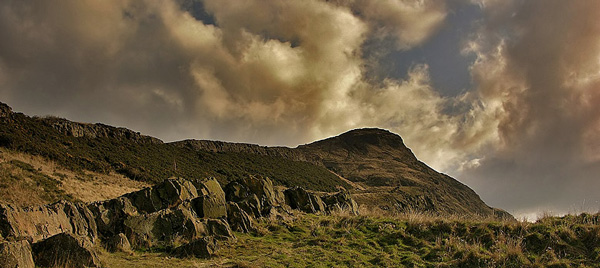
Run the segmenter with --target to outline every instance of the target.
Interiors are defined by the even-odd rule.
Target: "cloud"
[[[522,213],[535,213],[545,209],[563,213],[580,209],[595,210],[599,208],[597,193],[600,183],[597,179],[598,163],[599,112],[597,101],[600,96],[600,41],[597,37],[600,33],[600,28],[596,19],[599,15],[600,3],[593,1],[566,2],[558,1],[480,1],[486,17],[467,49],[477,54],[477,60],[472,67],[472,74],[482,101],[497,111],[497,129],[499,139],[493,153],[489,153],[463,175],[468,177],[468,182],[492,204]],[[589,207],[582,207],[582,200],[587,200]]]
[[[432,87],[427,64],[416,64],[403,80],[387,79],[382,83],[371,83],[366,71],[365,43],[385,39],[393,40],[397,47],[380,49],[409,49],[426,41],[442,24],[447,12],[445,1],[306,1],[247,1],[230,4],[209,0],[202,1],[203,15],[210,14],[211,19],[204,22],[186,7],[195,5],[190,1],[156,3],[152,1],[132,0],[94,2],[64,1],[59,3],[8,1],[1,3],[0,35],[9,41],[1,43],[0,62],[6,72],[1,91],[3,100],[18,108],[36,114],[54,114],[81,121],[101,122],[125,126],[168,140],[200,138],[275,144],[295,145],[338,134],[356,127],[378,126],[400,133],[422,159],[439,168],[445,168],[464,158],[468,151],[481,146],[482,140],[491,135],[482,121],[486,116],[481,105],[473,105],[473,96],[464,95],[454,99],[444,98]],[[464,112],[448,115],[447,110]]]
[[[350,8],[356,15],[364,20],[368,24],[371,29],[370,34],[374,37],[381,40],[391,37],[394,41],[397,49],[406,50],[421,44],[434,34],[443,24],[447,14],[447,10],[445,1],[435,0],[415,1],[393,0],[367,1],[369,0],[341,0],[332,2]]]
[[[434,32],[445,16],[445,6],[443,1],[423,1],[417,4],[399,1],[333,3],[324,1],[247,1],[230,4],[209,0],[199,2],[187,1],[156,3],[152,1],[130,0],[93,2],[69,1],[54,3],[23,1],[6,1],[1,4],[0,35],[7,41],[1,44],[0,61],[6,74],[2,76],[2,98],[13,105],[37,114],[56,114],[80,121],[98,121],[125,126],[169,140],[188,138],[205,138],[292,145],[339,133],[353,127],[364,126],[369,117],[354,112],[367,102],[371,91],[400,91],[395,87],[373,89],[364,73],[363,45],[367,39],[385,35],[392,36],[403,50],[421,43]],[[205,14],[210,14],[212,23],[200,21],[188,7],[200,3]]]
[[[465,43],[464,54],[476,57],[471,67],[473,88],[456,97],[446,97],[435,88],[426,62],[414,62],[404,78],[394,79],[370,72],[373,65],[394,50],[409,54],[432,38],[445,23],[446,17],[456,5],[467,5],[466,1],[425,0],[421,1],[385,0],[228,1],[203,0],[151,1],[147,0],[105,1],[9,1],[0,2],[0,98],[18,111],[40,115],[53,114],[84,122],[99,122],[128,127],[169,141],[188,138],[213,139],[293,146],[340,133],[352,128],[371,126],[386,128],[400,134],[421,160],[465,181],[493,205],[526,213],[543,208],[565,211],[584,199],[595,205],[600,152],[600,107],[600,43],[597,19],[600,5],[594,1],[471,1],[481,7],[482,17]]]

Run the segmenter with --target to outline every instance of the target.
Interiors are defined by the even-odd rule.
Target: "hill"
[[[200,151],[253,154],[263,156],[270,156],[297,161],[304,161],[326,168],[353,186],[353,196],[359,204],[393,213],[409,210],[434,212],[444,214],[463,214],[492,215],[511,218],[506,212],[487,206],[474,191],[467,186],[444,174],[439,173],[417,159],[410,149],[406,147],[399,135],[377,128],[354,129],[340,135],[294,148],[280,147],[267,147],[258,145],[199,140],[189,140],[173,143],[178,146],[193,148]]]
[[[471,188],[446,175],[439,173],[417,159],[409,148],[405,146],[401,137],[386,130],[369,128],[352,130],[338,136],[297,147],[300,151],[317,157],[324,166],[351,181],[363,186],[366,190],[357,192],[355,199],[360,203],[388,203],[391,207],[381,207],[385,209],[404,211],[411,210],[437,212],[456,214],[468,214],[489,215],[494,213],[504,216],[504,212],[488,207]]]
[[[20,113],[14,113],[8,105],[0,103],[0,147],[15,151],[43,157],[71,170],[77,171],[86,170],[105,174],[115,172],[131,179],[151,183],[156,183],[172,176],[191,178],[215,177],[222,183],[251,174],[259,174],[269,177],[277,184],[287,186],[302,185],[307,188],[320,191],[332,191],[339,187],[349,187],[349,185],[323,167],[306,162],[289,160],[281,157],[234,152],[217,152],[205,151],[169,143],[123,128],[118,128],[101,124],[89,124],[73,122],[64,119],[52,117],[30,117]]]
[[[358,129],[333,137],[295,148],[262,146],[249,144],[214,141],[188,140],[170,143],[126,129],[100,124],[79,123],[55,117],[32,117],[14,112],[8,105],[0,103],[0,147],[17,152],[40,156],[70,170],[95,172],[101,174],[117,173],[131,179],[152,184],[173,176],[191,178],[216,177],[222,184],[249,175],[260,175],[271,178],[275,184],[288,187],[301,186],[314,191],[328,192],[341,188],[350,189],[357,202],[367,208],[395,213],[408,210],[425,211],[442,214],[470,214],[474,215],[512,217],[505,212],[488,207],[474,191],[449,176],[437,172],[418,160],[398,135],[382,129]]]

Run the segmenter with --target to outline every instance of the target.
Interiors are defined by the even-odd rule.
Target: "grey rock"
[[[322,201],[326,204],[326,210],[329,212],[341,211],[345,211],[353,215],[359,215],[358,207],[357,203],[353,200],[349,192],[345,191],[342,191],[337,193],[325,195],[321,197]]]
[[[148,214],[142,214],[128,217],[124,222],[124,231],[132,246],[136,248],[147,248],[159,245],[170,245],[175,241],[190,241],[207,234],[204,224],[191,212],[183,207],[176,209],[166,209],[156,212]]]
[[[245,210],[248,214],[257,218],[270,213],[270,209],[274,206],[278,205],[272,181],[270,179],[257,176],[248,176],[248,177],[236,180],[229,183],[225,188],[225,192],[227,201],[237,202],[241,208]]]
[[[107,250],[111,252],[124,252],[128,253],[131,252],[131,246],[127,237],[123,233],[119,233],[111,238],[107,241],[106,246]]]
[[[163,143],[161,140],[153,137],[142,135],[138,132],[133,131],[125,128],[119,128],[99,123],[93,124],[73,122],[65,119],[53,117],[43,119],[45,122],[52,127],[65,135],[76,137],[99,138],[109,138],[117,140],[126,140],[138,143],[159,144]]]
[[[197,197],[198,193],[195,186],[190,181],[179,178],[170,178],[154,186],[124,195],[123,197],[128,198],[133,206],[140,212],[147,213],[151,213],[168,208],[173,208],[187,200]]]
[[[207,234],[214,237],[218,240],[227,241],[235,241],[236,238],[232,231],[230,226],[225,219],[206,219],[205,222],[206,230]]]
[[[123,227],[123,223],[126,218],[130,216],[138,215],[137,209],[133,206],[128,198],[124,197],[119,197],[117,198],[88,204],[88,207],[94,217],[99,234],[104,237],[112,237],[124,231]]]
[[[0,205],[0,232],[3,237],[8,238],[27,238],[34,242],[65,232],[87,236],[93,241],[97,236],[97,230],[95,221],[92,213],[84,204],[76,204],[66,201],[61,201],[49,205],[26,207],[22,208],[9,205]]]
[[[254,220],[243,210],[239,207],[237,203],[231,202],[227,202],[227,219],[230,226],[232,230],[244,233],[247,233],[254,230]]]
[[[218,218],[227,216],[227,212],[225,194],[217,180],[214,177],[200,181],[193,181],[194,184],[198,190],[198,194],[199,196],[191,200],[191,204],[193,209],[200,218]]]
[[[286,198],[286,202],[292,209],[296,209],[309,213],[325,212],[325,208],[324,204],[320,197],[312,193],[311,193],[300,187],[296,186],[296,187],[291,188],[284,191]]]

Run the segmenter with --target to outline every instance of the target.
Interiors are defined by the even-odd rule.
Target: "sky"
[[[399,134],[420,160],[472,187],[488,205],[502,208],[519,217],[600,210],[600,31],[600,1],[526,0],[300,0],[188,0],[154,1],[150,0],[58,1],[5,0],[0,5],[0,99],[17,111],[39,116],[54,115],[82,122],[98,122],[125,127],[169,141],[188,139],[208,139],[293,147],[362,127],[380,127]]]

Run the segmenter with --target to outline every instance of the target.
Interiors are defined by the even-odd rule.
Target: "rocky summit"
[[[249,177],[225,185],[226,193],[214,178],[189,180],[181,178],[170,178],[157,185],[124,195],[114,199],[89,203],[73,203],[65,201],[37,207],[19,207],[4,205],[0,206],[0,267],[33,267],[34,263],[39,266],[100,267],[96,248],[101,246],[112,252],[118,251],[129,252],[133,249],[171,248],[172,255],[182,257],[192,256],[203,258],[210,257],[221,248],[237,240],[232,230],[245,233],[253,230],[253,223],[259,218],[285,219],[301,212],[324,213],[341,209],[353,214],[358,214],[356,203],[344,193],[325,196],[327,202],[323,202],[319,195],[298,187],[291,189],[274,189],[269,178]],[[301,194],[302,198],[279,198],[290,191]],[[314,203],[319,205],[306,210],[307,204]]]
[[[316,158],[329,170],[357,185],[353,195],[358,203],[393,211],[425,211],[441,214],[477,215],[486,216],[492,215],[511,218],[509,214],[501,210],[492,208],[486,205],[474,191],[467,186],[452,178],[436,171],[417,159],[410,149],[406,147],[400,136],[386,130],[371,128],[353,130],[332,138],[297,147],[297,150]]]

